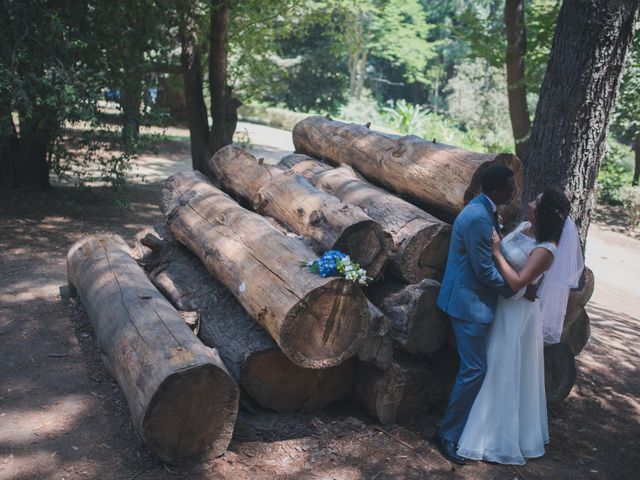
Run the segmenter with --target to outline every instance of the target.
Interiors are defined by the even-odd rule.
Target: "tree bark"
[[[569,324],[565,324],[563,330],[561,337],[561,343],[567,345],[575,357],[581,352],[588,342],[591,333],[589,317],[585,309],[581,307],[578,311],[577,319]]]
[[[143,83],[144,75],[142,67],[144,51],[135,45],[125,57],[124,68],[123,87],[121,103],[122,109],[122,136],[125,152],[132,153],[136,150],[139,139],[139,132],[142,118],[140,109],[141,105],[144,87]]]
[[[577,374],[575,362],[575,358],[569,347],[561,342],[555,344],[545,345],[544,349],[545,377],[545,387],[547,402],[551,405],[556,405],[562,402],[570,393],[575,383]]]
[[[391,237],[393,242],[390,252],[389,263],[394,273],[407,283],[415,283],[425,278],[439,275],[444,270],[449,246],[451,227],[421,209],[390,193],[369,183],[356,174],[351,167],[343,166],[335,169],[306,155],[294,154],[283,158],[280,163],[281,167],[291,169],[308,179],[313,185],[337,196],[341,201],[361,207],[369,217],[377,221]]]
[[[0,113],[0,188],[11,189],[19,187],[22,181],[20,169],[20,143],[9,106],[3,107]]]
[[[494,164],[504,164],[513,169],[516,177],[517,193],[513,203],[508,206],[503,215],[506,221],[510,221],[519,210],[519,195],[521,183],[520,162],[513,154],[482,154],[468,151],[452,146],[427,141],[415,136],[397,137],[370,130],[365,125],[347,124],[318,116],[311,116],[298,123],[293,130],[293,140],[297,153],[303,153],[336,164],[344,163],[352,166],[369,180],[408,197],[434,214],[450,220],[457,215],[464,205],[481,191],[481,175],[486,168]]]
[[[142,247],[139,261],[153,283],[178,310],[197,312],[201,317],[199,336],[204,344],[216,349],[236,382],[261,406],[280,412],[305,411],[319,410],[348,393],[352,383],[352,361],[348,360],[337,366],[324,369],[306,369],[293,364],[280,350],[267,331],[254,321],[235,298],[222,284],[212,277],[197,257],[182,246],[177,244],[163,226],[142,230],[137,236]]]
[[[383,312],[370,302],[368,302],[370,317],[368,332],[357,354],[357,359],[363,362],[370,363],[380,368],[387,368],[391,363],[393,359],[393,341],[389,335],[389,331],[391,324],[390,320]]]
[[[389,281],[372,285],[367,293],[372,302],[382,310],[391,320],[390,336],[406,351],[413,354],[422,354],[433,353],[440,349],[446,341],[449,335],[449,325],[445,315],[436,305],[436,301],[440,288],[440,283],[431,279],[425,279],[415,285],[405,285]]]
[[[391,245],[391,238],[376,221],[372,220],[360,207],[344,203],[334,196],[316,188],[303,177],[292,171],[284,171],[276,167],[263,164],[241,148],[228,146],[219,150],[210,160],[208,167],[224,188],[249,203],[256,212],[273,217],[294,232],[310,238],[316,242],[320,250],[336,249],[347,253],[367,271],[368,276],[375,278],[380,276],[386,263]]]
[[[212,274],[228,288],[252,317],[266,329],[291,361],[304,368],[324,368],[337,365],[357,353],[368,327],[368,312],[366,300],[362,292],[354,283],[342,278],[323,278],[302,268],[299,263],[315,255],[301,240],[285,236],[272,227],[265,218],[242,208],[228,196],[208,183],[204,177],[194,172],[181,172],[170,177],[163,192],[163,210],[167,218],[168,229],[176,239],[197,255]]]
[[[21,182],[21,187],[27,190],[44,190],[50,188],[49,175],[49,166],[47,160],[48,145],[50,140],[39,125],[40,122],[35,118],[22,115],[20,117],[20,154],[19,167]]]
[[[595,198],[594,188],[606,144],[605,139],[627,51],[632,40],[634,23],[638,8],[638,0],[621,0],[613,2],[606,0],[565,0],[560,10],[548,65],[542,87],[524,163],[524,180],[523,205],[537,196],[546,186],[553,185],[564,190],[572,204],[572,216],[577,223],[584,246]]]
[[[212,154],[208,144],[209,136],[209,129],[206,105],[203,94],[203,79],[200,48],[198,42],[196,27],[189,13],[185,12],[185,17],[180,27],[181,53],[181,64],[184,87],[187,118],[190,134],[190,144],[193,169],[206,174],[206,163]]]
[[[570,317],[572,312],[582,307],[585,307],[594,292],[595,282],[593,272],[587,267],[585,267],[582,274],[577,288],[570,290],[566,311],[567,311],[567,316],[565,320],[565,324],[571,323]]]
[[[515,149],[517,157],[524,161],[526,142],[530,134],[531,125],[526,96],[525,62],[526,46],[526,31],[524,15],[524,0],[506,0],[504,10],[504,17],[507,42],[506,67],[509,109],[512,129],[515,142]]]
[[[189,329],[175,309],[153,286],[131,256],[128,247],[120,237],[108,235],[88,236],[70,248],[67,259],[67,273],[70,287],[77,291],[92,324],[106,365],[119,384],[127,400],[134,426],[153,451],[163,460],[175,460],[199,453],[211,447],[216,455],[222,454],[230,442],[238,407],[239,391],[216,351],[203,345]]]
[[[403,358],[394,360],[388,368],[382,369],[370,364],[360,362],[356,362],[353,396],[363,404],[370,415],[377,419],[382,425],[392,425],[398,420],[411,418],[415,416],[418,411],[426,412],[430,406],[438,402],[442,394],[442,388],[439,382],[428,367],[422,362],[411,361]]]
[[[209,76],[212,124],[209,137],[209,150],[214,153],[224,146],[232,143],[238,119],[237,110],[241,103],[232,96],[232,89],[227,85],[228,43],[229,0],[211,0],[211,22],[209,62]]]

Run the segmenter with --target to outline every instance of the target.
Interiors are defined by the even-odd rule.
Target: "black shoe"
[[[433,436],[432,440],[443,457],[452,462],[459,465],[466,465],[465,459],[461,456],[457,454],[455,445],[453,442],[443,438],[437,433]]]

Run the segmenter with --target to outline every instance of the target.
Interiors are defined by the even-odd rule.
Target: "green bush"
[[[626,213],[629,218],[631,224],[631,228],[635,229],[640,219],[640,187],[636,186],[628,186],[620,189],[620,196]]]
[[[633,167],[632,166],[633,159],[631,152],[628,147],[615,141],[609,141],[607,152],[604,157],[598,175],[598,197],[601,202],[609,204],[618,204],[622,203],[621,190],[624,186],[631,184]]]

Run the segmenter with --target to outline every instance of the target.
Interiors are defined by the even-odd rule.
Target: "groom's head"
[[[497,205],[505,204],[511,202],[516,190],[514,172],[509,168],[503,165],[492,165],[483,172],[481,181],[482,185],[482,192],[486,195]]]

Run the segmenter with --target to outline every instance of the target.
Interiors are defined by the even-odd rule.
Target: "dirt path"
[[[587,264],[596,272],[596,289],[588,310],[592,319],[592,337],[584,352],[578,357],[579,379],[571,395],[561,407],[550,411],[551,443],[545,456],[518,469],[480,463],[455,470],[435,452],[425,438],[434,429],[439,413],[433,411],[416,422],[381,432],[370,418],[346,402],[314,415],[278,415],[266,412],[242,411],[228,452],[221,459],[202,457],[173,468],[158,463],[134,434],[123,395],[103,367],[88,320],[66,295],[65,255],[72,242],[88,234],[100,232],[119,233],[129,242],[136,231],[162,219],[157,204],[158,182],[132,187],[131,208],[123,212],[114,205],[111,192],[103,188],[85,192],[61,187],[45,194],[0,195],[0,479],[197,479],[286,478],[387,479],[391,478],[480,479],[635,479],[640,468],[640,377],[637,366],[640,341],[639,314],[640,242],[594,224],[588,237]],[[139,160],[160,179],[188,164],[188,147],[176,141],[167,156],[142,155]],[[252,125],[254,147],[277,156],[287,150],[282,132]]]

